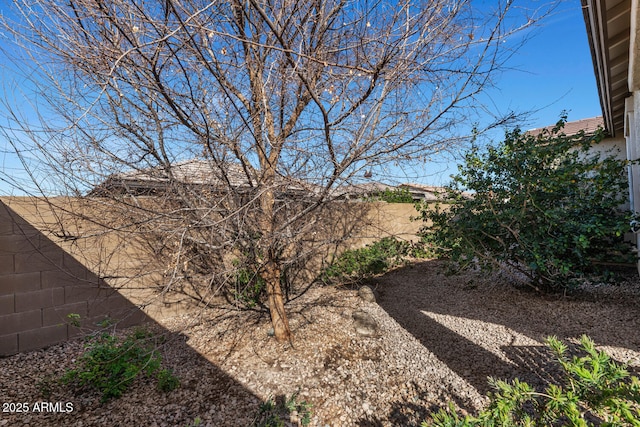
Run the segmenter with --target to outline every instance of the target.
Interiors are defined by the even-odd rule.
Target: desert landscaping
[[[417,425],[451,401],[463,412],[472,412],[486,405],[487,376],[507,379],[520,378],[540,387],[554,379],[555,371],[543,342],[549,334],[574,343],[585,333],[616,360],[628,364],[632,372],[640,367],[640,331],[635,327],[640,283],[634,276],[614,286],[589,285],[573,295],[541,295],[514,285],[514,278],[500,273],[469,272],[462,275],[448,275],[441,261],[415,262],[369,281],[377,302],[363,301],[357,290],[343,287],[316,287],[289,304],[294,341],[280,345],[270,335],[267,313],[211,309],[168,319],[154,330],[167,336],[161,349],[164,365],[172,369],[180,381],[179,389],[166,393],[157,391],[153,383],[139,378],[122,397],[101,404],[98,393],[77,393],[54,382],[78,359],[83,347],[82,339],[0,359],[2,402],[72,402],[73,411],[61,413],[1,413],[1,426],[61,425],[66,426],[116,425],[179,426],[248,426],[257,421],[260,405],[271,398],[274,402],[295,394],[297,401],[310,404],[310,426],[380,426]],[[354,312],[366,312],[376,321],[375,333],[363,335],[355,330]],[[294,414],[288,425],[298,425]]]

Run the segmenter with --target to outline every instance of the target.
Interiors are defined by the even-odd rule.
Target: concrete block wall
[[[119,326],[128,326],[150,320],[141,310],[86,268],[72,256],[30,224],[0,200],[0,356],[38,349],[64,341],[78,334],[92,329],[101,320],[107,318],[120,320]],[[79,328],[69,324],[67,317],[70,313],[79,314],[82,320]]]
[[[0,198],[0,356],[42,348],[58,343],[95,328],[96,323],[106,318],[119,321],[118,326],[124,327],[144,322],[156,322],[168,316],[185,313],[192,309],[193,301],[181,295],[158,295],[153,287],[162,281],[162,266],[125,236],[114,232],[102,238],[63,239],[55,231],[64,211],[82,211],[88,206],[72,199],[46,200],[34,198]],[[329,209],[334,215],[327,219],[328,226],[324,233],[349,237],[341,246],[341,250],[362,246],[388,236],[415,241],[417,231],[422,224],[409,219],[417,213],[412,204],[389,204],[381,202],[365,205],[340,203],[339,209]],[[92,236],[91,224],[70,222],[71,226],[64,229],[72,235],[84,233]],[[348,207],[362,211],[362,218],[352,225],[353,217],[342,212]],[[70,325],[67,316],[72,313],[82,316],[81,328]],[[104,210],[88,208],[91,215],[104,214]],[[110,278],[108,283],[98,277],[94,272]],[[138,306],[144,306],[144,313]]]

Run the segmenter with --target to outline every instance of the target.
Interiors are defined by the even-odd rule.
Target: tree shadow
[[[452,371],[483,395],[491,390],[486,377],[508,380],[518,378],[541,390],[549,384],[559,382],[562,374],[553,354],[543,343],[546,337],[553,335],[564,341],[571,340],[575,343],[582,334],[588,335],[599,345],[637,350],[640,346],[640,331],[619,330],[619,325],[634,320],[638,303],[633,301],[596,299],[579,297],[571,298],[536,294],[504,284],[504,278],[479,272],[455,276],[446,276],[444,264],[439,261],[426,261],[402,268],[376,279],[373,284],[376,288],[379,305],[395,320]],[[434,411],[427,401],[419,402],[395,402],[389,417],[410,426]],[[498,347],[487,347],[482,340],[482,333],[492,334],[496,331],[503,333],[507,340]],[[451,389],[447,401],[453,401],[461,410],[474,412],[474,408]],[[362,419],[359,425],[382,425],[379,419]],[[570,352],[577,352],[577,345],[570,343]],[[468,329],[477,327],[487,329],[481,332]]]
[[[390,425],[408,427],[419,427],[424,420],[428,418],[429,414],[438,411],[439,407],[436,405],[428,405],[423,402],[428,402],[428,391],[419,387],[414,383],[413,385],[416,391],[416,398],[412,401],[406,401],[398,400],[392,403],[390,412],[383,419],[377,415],[366,416],[356,421],[356,426],[361,427],[381,427]]]
[[[188,425],[199,417],[211,425],[248,425],[252,414],[246,408],[258,408],[261,399],[190,346],[185,335],[169,329],[151,317],[138,305],[130,301],[120,290],[79,261],[56,242],[24,218],[27,209],[36,209],[38,205],[21,206],[20,213],[8,206],[5,198],[0,203],[0,302],[0,355],[0,372],[12,374],[0,383],[0,402],[30,402],[44,401],[73,403],[73,411],[50,411],[2,414],[2,420],[9,425],[117,425],[121,423],[136,425],[143,419],[145,424]],[[58,378],[66,371],[75,367],[74,362],[81,354],[85,336],[96,333],[114,333],[134,325],[144,325],[165,343],[157,345],[167,367],[177,375],[181,382],[180,388],[170,393],[163,393],[155,389],[156,385],[141,383],[121,398],[101,404],[99,397],[75,393],[57,387],[49,397],[47,388],[51,378]],[[49,362],[46,368],[33,372],[41,359]],[[69,319],[68,314],[78,315]]]

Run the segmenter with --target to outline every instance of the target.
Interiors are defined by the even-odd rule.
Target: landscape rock
[[[359,310],[354,312],[352,316],[354,320],[354,326],[356,331],[359,335],[367,337],[376,336],[378,331],[378,325],[376,321],[372,315],[363,311]]]
[[[376,302],[376,298],[374,293],[371,287],[364,285],[358,290],[358,294],[360,298],[367,302],[375,303]]]

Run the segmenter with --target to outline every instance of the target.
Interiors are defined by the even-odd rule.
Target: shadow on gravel
[[[428,390],[421,390],[415,383],[413,384],[416,388],[416,395],[412,402],[402,401],[396,401],[392,403],[390,412],[386,414],[384,420],[375,416],[371,416],[358,420],[355,425],[359,427],[379,427],[388,426],[419,427],[424,420],[428,419],[429,415],[439,410],[438,405],[427,405],[424,403],[428,401]]]
[[[101,278],[0,200],[0,258],[11,261],[0,264],[0,293],[11,297],[11,304],[0,304],[0,359],[0,401],[4,405],[0,414],[0,426],[35,425],[41,426],[192,425],[198,417],[205,425],[226,426],[249,425],[252,415],[246,408],[257,408],[262,401],[248,389],[188,345],[186,336],[170,331],[150,317],[121,293],[119,288]],[[171,369],[180,380],[180,388],[168,393],[159,391],[156,384],[143,378],[136,379],[122,397],[100,404],[100,393],[72,390],[56,381],[67,371],[78,367],[73,362],[79,358],[83,342],[71,340],[104,329],[95,324],[105,322],[114,324],[105,331],[110,332],[141,324],[167,340],[157,348],[162,353],[165,367]],[[67,316],[71,312],[81,319],[72,325]]]
[[[458,334],[426,315],[409,303],[404,309],[396,304],[386,306],[380,303],[387,312],[406,329],[410,332],[432,353],[458,375],[464,379],[483,395],[490,389],[487,383],[487,377],[492,376],[500,378],[509,379],[517,377],[522,378],[527,372],[519,367],[508,363],[482,347]]]
[[[484,395],[489,389],[487,377],[510,380],[518,378],[542,389],[550,382],[555,382],[560,372],[551,353],[543,344],[546,337],[554,335],[563,340],[579,338],[583,334],[589,335],[597,344],[636,350],[640,349],[640,329],[620,326],[636,323],[639,301],[622,298],[595,296],[570,297],[542,295],[509,286],[505,278],[484,273],[469,273],[453,276],[445,275],[445,265],[440,261],[435,260],[414,264],[394,271],[373,281],[380,306],[427,349],[479,392]],[[499,347],[502,357],[483,347],[483,334],[491,334],[493,330],[504,332],[504,327],[512,338]],[[435,409],[420,407],[420,403],[401,403],[393,410],[398,414],[406,412],[426,415]],[[462,409],[470,410],[464,402],[451,390],[450,398]],[[541,345],[516,345],[516,337],[526,341],[534,340]],[[444,319],[454,325],[461,333],[454,331],[436,319]],[[375,420],[362,420],[360,426],[381,425]]]
[[[28,402],[31,406],[36,402],[57,402],[62,405],[73,404],[71,411],[50,410],[39,412],[32,410],[25,413],[3,413],[0,417],[0,426],[30,425],[47,426],[82,426],[150,425],[183,426],[201,425],[224,426],[249,426],[262,400],[229,375],[191,348],[183,334],[169,332],[156,325],[152,331],[166,336],[166,343],[158,349],[163,354],[163,366],[173,371],[180,381],[180,387],[170,392],[159,391],[155,382],[142,378],[136,379],[120,398],[100,403],[101,394],[87,390],[76,392],[53,381],[73,366],[67,353],[58,346],[28,354],[28,361],[45,357],[43,352],[49,352],[48,359],[56,362],[54,366],[48,366],[42,377],[28,383],[0,382],[0,401]],[[0,371],[6,371],[4,364],[13,368],[14,379],[27,378],[33,366],[13,366],[12,357],[0,359]]]

